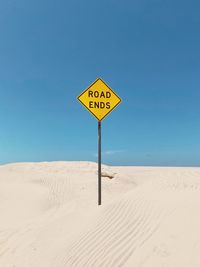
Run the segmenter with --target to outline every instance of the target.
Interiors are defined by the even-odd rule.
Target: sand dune
[[[178,267],[200,267],[200,232],[199,228],[200,222],[200,168],[127,167],[113,167],[103,166],[104,173],[114,174],[113,180],[103,176],[103,206],[97,207],[97,164],[89,162],[45,162],[43,163],[22,163],[0,166],[0,266],[5,267],[105,267]]]

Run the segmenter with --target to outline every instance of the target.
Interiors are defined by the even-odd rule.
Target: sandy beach
[[[102,206],[97,206],[97,164],[92,162],[43,162],[41,163],[23,163],[9,164],[0,166],[0,209],[1,213],[0,228],[0,267],[7,267],[104,267],[166,267],[189,266],[196,267],[200,266],[199,252],[200,248],[200,217],[199,213],[200,203],[200,168],[140,167],[117,167],[103,166],[104,177],[102,177]],[[106,174],[114,176],[112,180]]]

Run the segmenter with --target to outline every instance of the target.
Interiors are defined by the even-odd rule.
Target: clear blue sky
[[[99,76],[124,100],[102,123],[102,136],[103,162],[108,164],[127,165],[149,165],[200,166],[200,2],[193,0],[161,0],[125,0],[121,1],[111,0],[75,0],[71,1],[61,0],[1,0],[0,9],[0,163],[24,161],[81,160],[97,161],[97,120],[75,99],[83,90]]]

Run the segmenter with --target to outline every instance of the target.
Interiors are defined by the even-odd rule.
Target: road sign
[[[101,205],[101,121],[118,105],[121,101],[121,100],[117,94],[101,79],[99,78],[95,81],[89,86],[86,90],[82,92],[80,96],[78,96],[78,100],[97,118],[98,122],[98,205]]]
[[[99,78],[93,82],[86,90],[82,92],[80,96],[78,96],[78,100],[96,117],[98,121],[102,121],[121,101],[120,97],[101,79]]]

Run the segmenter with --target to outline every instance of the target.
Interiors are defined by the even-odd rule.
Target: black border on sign
[[[122,102],[122,99],[107,85],[101,78],[97,78],[94,82],[81,93],[77,98],[80,103],[85,106],[86,109],[99,121],[101,121],[114,109]],[[91,87],[99,80],[101,80],[111,91],[117,98],[119,98],[120,101],[103,117],[99,120],[96,116],[96,115],[91,112],[89,108],[88,110],[88,107],[78,98],[80,97]]]

